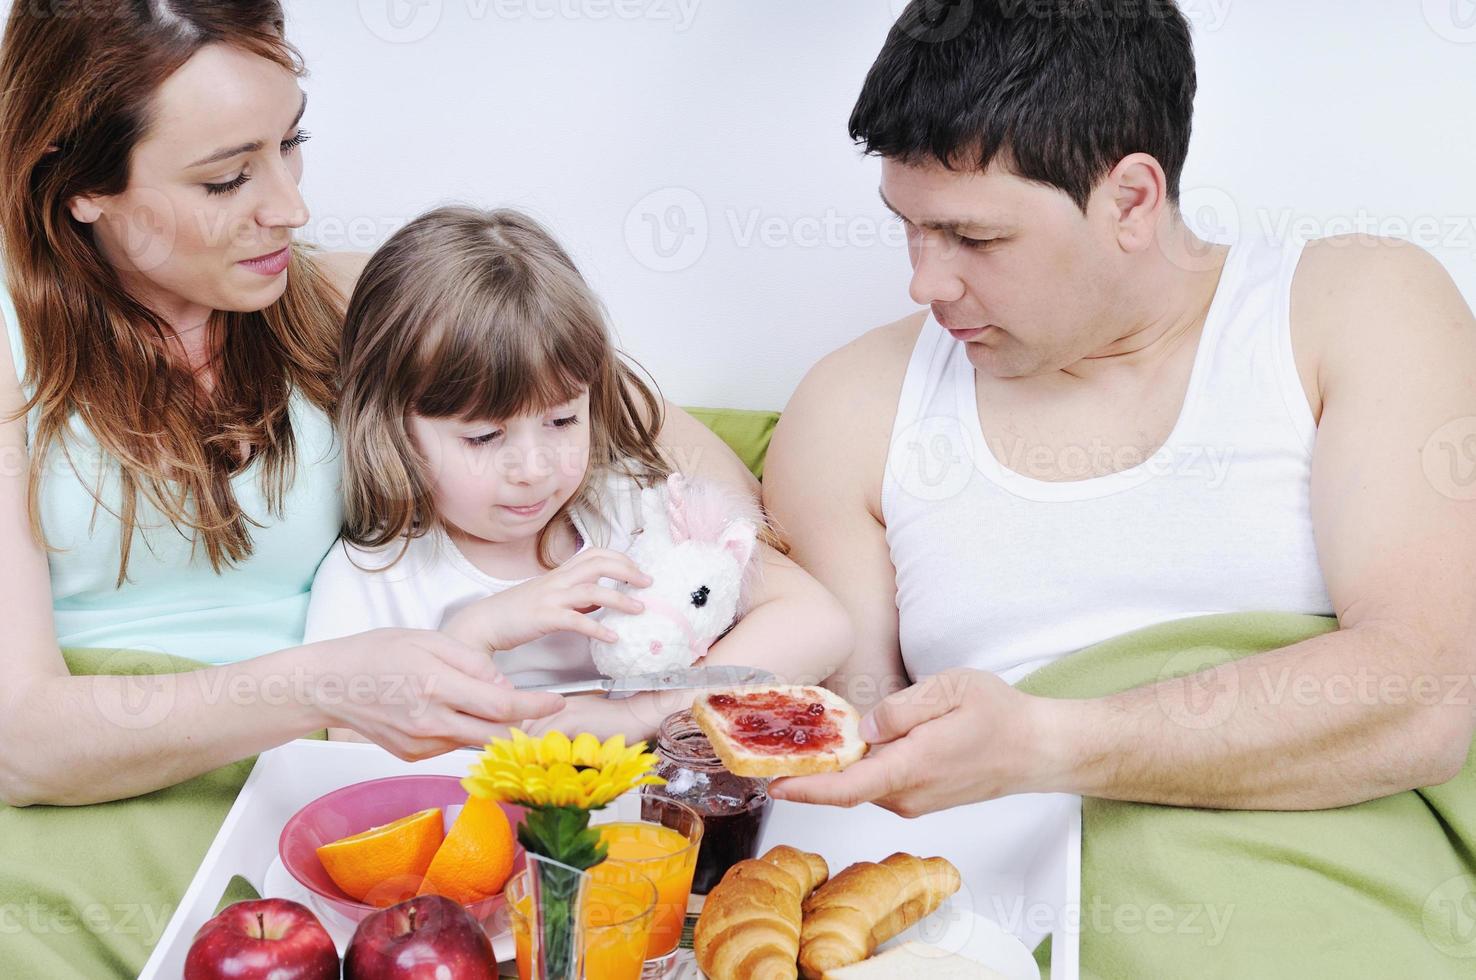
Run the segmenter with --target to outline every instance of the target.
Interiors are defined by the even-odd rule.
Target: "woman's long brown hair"
[[[539,533],[538,552],[542,565],[553,568],[549,533],[573,507],[585,507],[598,513],[603,502],[595,498],[600,476],[616,470],[647,486],[673,471],[655,440],[664,419],[663,402],[614,347],[602,307],[566,252],[541,225],[520,211],[445,207],[423,214],[396,232],[368,261],[349,303],[343,331],[338,424],[344,450],[345,539],[368,549],[401,544],[439,525],[432,478],[405,425],[406,414],[493,422],[558,405],[590,390],[590,463],[581,487]]]
[[[31,450],[28,498],[33,533],[45,545],[38,498],[39,483],[53,449],[68,453],[69,420],[75,415],[118,469],[120,499],[104,502],[100,485],[91,488],[97,506],[112,512],[123,525],[117,584],[125,582],[140,496],[201,547],[216,572],[251,555],[253,518],[243,513],[231,487],[231,476],[258,461],[269,515],[279,519],[296,464],[288,401],[294,390],[326,412],[333,412],[337,336],[343,300],[300,245],[293,245],[285,295],[261,312],[215,312],[208,328],[220,341],[214,388],[205,396],[190,371],[167,356],[168,325],[126,292],[112,266],[100,255],[86,226],[72,219],[68,204],[76,195],[118,195],[128,186],[132,150],[148,131],[152,98],[160,84],[206,44],[229,43],[303,76],[302,56],[284,39],[284,16],[278,0],[89,0],[88,4],[13,4],[0,55],[0,210],[6,280],[17,311],[26,364],[23,383],[36,389],[21,414],[40,408]],[[243,442],[253,447],[245,460],[238,449]]]

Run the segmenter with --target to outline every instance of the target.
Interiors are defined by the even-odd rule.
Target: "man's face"
[[[1063,191],[1017,177],[993,165],[986,173],[949,170],[934,162],[911,166],[884,159],[880,191],[886,203],[905,223],[913,272],[909,293],[915,301],[930,306],[937,320],[964,344],[974,368],[996,377],[1024,377],[1058,370],[1080,360],[1111,340],[1118,247],[1107,215],[1094,194],[1086,216]]]

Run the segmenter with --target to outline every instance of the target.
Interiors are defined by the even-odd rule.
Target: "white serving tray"
[[[899,849],[923,856],[942,853],[960,868],[965,885],[946,905],[902,938],[918,938],[967,955],[984,947],[999,948],[997,924],[1031,948],[1046,934],[1053,935],[1052,980],[1077,980],[1080,861],[1080,804],[1076,796],[1056,795],[1013,797],[907,820],[870,805],[848,810],[777,802],[766,831],[763,846],[784,843],[823,854],[835,872],[856,860],[878,860]],[[192,936],[210,917],[232,877],[241,874],[263,895],[304,900],[308,894],[281,869],[276,843],[284,823],[305,804],[335,789],[369,779],[406,774],[464,775],[479,753],[466,749],[416,763],[403,762],[377,746],[360,743],[298,740],[261,754],[141,974],[139,980],[174,980],[180,976]],[[343,951],[353,927],[316,903],[304,902],[318,914]],[[500,957],[512,957],[506,942],[493,944]],[[694,967],[684,963],[677,976],[698,976]]]

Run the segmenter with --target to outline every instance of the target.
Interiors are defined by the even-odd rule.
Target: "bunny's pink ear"
[[[687,540],[690,536],[686,506],[686,481],[681,473],[672,473],[667,480],[667,501],[668,521],[671,539],[674,543]]]
[[[756,546],[757,528],[753,523],[747,520],[737,520],[728,525],[721,534],[720,543],[724,550],[732,556],[740,569],[746,568]]]

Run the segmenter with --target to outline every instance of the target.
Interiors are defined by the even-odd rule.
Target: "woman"
[[[302,171],[300,61],[282,36],[282,11],[274,0],[224,3],[119,3],[43,17],[32,4],[14,4],[4,42],[0,203],[8,297],[1,305],[10,341],[0,354],[0,436],[8,462],[0,479],[0,602],[10,639],[0,720],[0,798],[11,804],[84,804],[147,793],[332,724],[353,727],[402,757],[414,759],[479,741],[491,721],[538,717],[560,708],[559,698],[510,691],[479,652],[434,632],[375,632],[312,646],[298,646],[312,572],[339,530],[338,459],[330,425],[337,325],[356,259],[323,257],[290,242],[309,214],[296,186]],[[220,664],[207,672],[154,685],[156,704],[128,677],[71,677],[59,646],[156,650]],[[361,698],[325,697],[358,679]],[[424,696],[388,698],[392,687]]]

